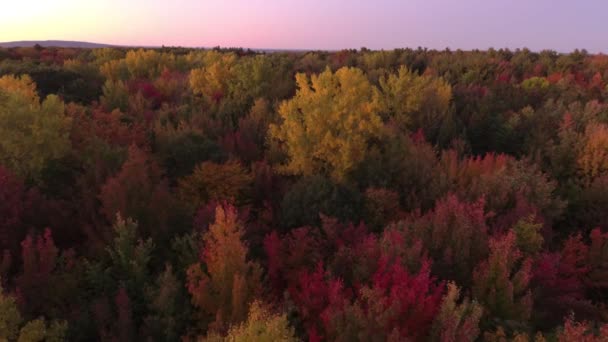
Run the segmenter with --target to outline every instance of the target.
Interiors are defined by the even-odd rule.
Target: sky
[[[390,49],[404,47],[417,47],[462,49],[513,48],[527,47],[533,50],[551,49],[564,52],[583,47],[591,52],[608,52],[608,1],[604,0],[0,0],[0,42],[20,40],[74,40],[121,45],[156,46],[235,47],[279,49],[313,49],[336,50],[346,48]]]

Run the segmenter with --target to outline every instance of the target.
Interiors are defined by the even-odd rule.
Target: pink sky
[[[608,30],[608,2],[601,0],[509,0],[375,0],[169,0],[19,0],[3,3],[0,15],[0,41],[62,39],[129,45],[234,46],[258,48],[334,49],[367,47],[374,48],[418,47],[446,48],[528,47],[535,50],[547,48],[566,51],[576,48],[586,48],[591,51],[608,51],[608,43],[604,35]]]

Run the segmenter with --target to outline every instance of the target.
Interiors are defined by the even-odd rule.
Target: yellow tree
[[[187,271],[187,288],[192,297],[192,303],[200,310],[202,322],[211,323],[211,331],[224,331],[228,325],[240,323],[246,318],[248,304],[252,302],[259,290],[260,283],[261,269],[259,265],[247,259],[248,249],[243,240],[244,229],[237,216],[237,210],[231,206],[217,206],[215,221],[203,237],[204,247],[202,254],[202,260],[205,266],[206,273],[200,263],[192,264]]]
[[[577,160],[577,164],[581,178],[584,184],[588,186],[593,182],[593,180],[607,173],[608,171],[608,125],[592,123],[586,127],[584,137],[584,143]]]
[[[204,66],[200,68],[196,68],[191,71],[189,78],[190,86],[194,94],[201,95],[210,103],[219,103],[222,98],[226,96],[228,92],[229,82],[232,78],[232,69],[236,61],[236,55],[232,54],[222,54],[215,52],[204,55]]]
[[[438,126],[449,112],[452,91],[450,85],[442,79],[426,75],[421,76],[402,66],[397,73],[380,79],[380,84],[383,94],[383,104],[388,117],[393,119],[403,128],[414,130],[421,128],[425,130],[425,133],[429,133]]]
[[[330,174],[334,180],[343,181],[351,171],[365,158],[370,140],[380,135],[382,121],[378,113],[380,109],[379,93],[359,68],[342,68],[333,74],[328,68],[320,75],[313,75],[310,79],[304,74],[295,75],[298,89],[294,98],[282,103],[278,111],[282,119],[281,124],[270,126],[270,135],[284,146],[288,156],[288,162],[281,168],[287,173],[309,175],[321,172]]]
[[[69,152],[70,148],[69,134],[71,122],[69,117],[65,115],[64,104],[56,95],[50,95],[41,103],[36,93],[35,85],[29,76],[16,77],[12,76],[0,77],[0,163],[11,169],[20,176],[36,180],[48,161],[61,158]]]
[[[286,314],[275,314],[262,303],[258,301],[254,301],[249,310],[247,321],[242,324],[231,327],[226,337],[216,334],[212,334],[201,341],[210,342],[259,342],[270,341],[295,342],[299,340],[295,337],[295,331],[289,324]]]

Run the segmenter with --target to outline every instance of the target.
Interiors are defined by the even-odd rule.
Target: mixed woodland
[[[608,341],[608,56],[579,50],[568,53],[529,50],[441,51],[423,49],[263,52],[239,49],[127,48],[80,49],[35,47],[0,49],[0,340],[7,341],[485,341]]]

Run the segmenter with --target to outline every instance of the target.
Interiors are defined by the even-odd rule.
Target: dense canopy
[[[260,53],[238,49],[67,49],[35,47],[0,49],[0,340],[17,341],[531,341],[604,341],[608,330],[608,57],[580,51],[564,54],[526,50],[444,51],[402,49],[389,51],[358,50]]]

